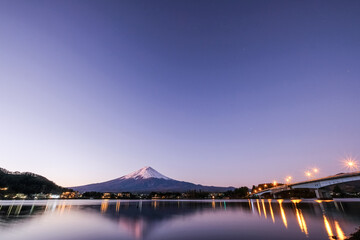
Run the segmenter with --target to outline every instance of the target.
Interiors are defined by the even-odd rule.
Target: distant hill
[[[91,184],[82,186],[70,187],[72,189],[76,191],[83,192],[95,191],[98,192],[131,192],[138,193],[161,192],[184,192],[192,190],[198,190],[210,192],[224,192],[230,190],[234,190],[234,187],[225,187],[205,186],[188,182],[180,181],[172,179],[163,175],[150,167],[145,167],[141,169],[132,173],[116,179],[100,183]]]
[[[0,167],[0,188],[8,188],[6,192],[9,193],[22,193],[26,194],[45,193],[62,193],[65,189],[57,185],[53,182],[42,176],[29,172],[12,172]]]

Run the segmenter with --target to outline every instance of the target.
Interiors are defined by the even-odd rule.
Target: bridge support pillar
[[[332,198],[329,191],[327,191],[324,189],[315,189],[315,193],[317,198],[320,199],[330,199]]]

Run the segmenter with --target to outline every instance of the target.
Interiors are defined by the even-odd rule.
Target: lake
[[[0,201],[0,228],[2,240],[63,240],[67,239],[76,240],[115,240],[123,239],[127,240],[140,239],[158,240],[181,239],[202,239],[206,240],[219,239],[330,239],[345,239],[346,235],[355,232],[360,225],[360,200],[346,199],[331,201],[303,200],[258,200],[251,200],[156,200],[130,201],[124,200],[55,200],[33,201]]]

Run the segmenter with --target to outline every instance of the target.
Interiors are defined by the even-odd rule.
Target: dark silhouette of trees
[[[224,193],[224,196],[230,198],[234,199],[239,198],[244,198],[248,197],[249,188],[248,190],[248,188],[244,186],[244,187],[237,188],[232,191],[228,191]]]
[[[82,194],[82,198],[89,199],[101,199],[103,195],[103,193],[99,192],[86,192]]]
[[[68,190],[57,185],[53,182],[41,176],[33,174],[8,174],[0,171],[0,187],[4,188],[8,188],[6,192],[11,194],[12,193],[34,194],[39,193],[50,193],[59,194],[66,190]]]

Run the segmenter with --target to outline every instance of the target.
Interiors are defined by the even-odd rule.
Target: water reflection
[[[283,221],[283,223],[286,228],[288,227],[286,215],[282,204],[283,202],[282,198],[281,200],[280,198],[278,201],[280,209],[281,216]]]
[[[265,200],[264,199],[260,200],[262,201],[262,204],[265,218],[267,218],[266,208],[265,207],[265,202],[264,204]]]
[[[259,199],[256,199],[258,212],[259,214],[260,217],[261,215],[261,211],[259,201]]]
[[[0,202],[0,229],[3,239],[13,240],[18,239],[40,240],[44,239],[77,239],[81,240],[96,239],[233,239],[292,239],[338,239],[343,240],[360,225],[360,202],[345,201],[341,202],[332,201],[294,200],[258,200],[230,201],[219,201],[215,200],[205,201],[114,201],[110,200],[96,201],[14,201]],[[71,234],[70,238],[60,237],[65,228]],[[44,236],[60,236],[49,238]],[[25,239],[23,234],[27,233]]]
[[[336,220],[335,222],[335,226],[337,235],[337,239],[341,240],[345,240],[346,238],[346,237],[339,224]]]
[[[296,215],[298,222],[300,228],[302,232],[304,232],[308,237],[308,231],[305,219],[302,213],[302,210],[298,208],[298,205],[296,205],[302,201],[300,200],[292,200],[293,203],[295,207]]]
[[[275,220],[273,211],[271,203],[272,199],[268,199],[269,206],[270,212],[272,219],[273,223],[275,223]]]
[[[116,212],[118,213],[120,211],[121,201],[117,201],[116,204]]]
[[[103,200],[101,204],[101,208],[99,209],[101,209],[101,213],[105,213],[107,211],[109,203],[108,204],[108,200]]]
[[[323,214],[324,224],[325,228],[329,237],[329,239],[333,239],[333,235],[334,236],[329,222],[326,216],[324,215]]]

